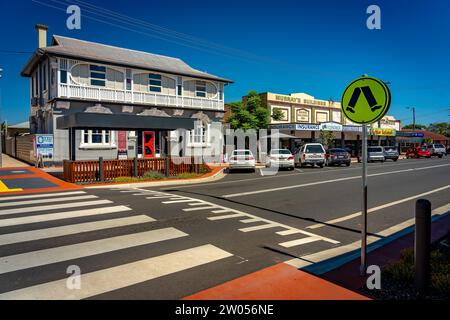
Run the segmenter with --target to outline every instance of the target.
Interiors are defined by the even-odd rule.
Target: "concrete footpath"
[[[2,168],[17,167],[29,167],[30,165],[25,163],[6,154],[2,154]]]

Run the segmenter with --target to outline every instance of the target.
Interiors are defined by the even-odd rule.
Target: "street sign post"
[[[362,198],[361,257],[360,274],[365,276],[367,264],[367,169],[367,124],[375,123],[385,115],[389,109],[391,98],[390,90],[384,82],[373,77],[363,76],[351,82],[344,91],[341,101],[341,109],[345,117],[354,123],[362,124],[362,188],[363,194]]]

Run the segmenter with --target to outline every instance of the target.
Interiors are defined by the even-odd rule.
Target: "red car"
[[[429,149],[425,147],[415,147],[417,148],[413,148],[409,149],[406,153],[406,157],[409,159],[410,158],[419,158],[423,157],[427,158],[431,158],[431,153]]]

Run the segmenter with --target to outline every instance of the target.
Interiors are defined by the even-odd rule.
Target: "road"
[[[86,189],[31,195],[8,195],[0,197],[0,299],[34,298],[133,299],[178,299],[275,264],[286,261],[299,266],[307,265],[317,257],[327,258],[357,244],[360,238],[361,178],[361,165],[353,163],[351,167],[305,168],[280,172],[274,176],[261,175],[260,169],[255,173],[231,173],[218,182],[161,188],[131,188]],[[429,199],[434,209],[441,212],[450,210],[450,157],[368,164],[369,204],[368,232],[375,239],[382,238],[405,227],[405,222],[413,218],[415,198],[422,197]],[[81,289],[67,290],[67,279],[73,270],[81,270]],[[78,283],[73,275],[69,280],[72,286]]]

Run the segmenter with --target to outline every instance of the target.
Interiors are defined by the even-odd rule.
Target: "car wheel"
[[[396,162],[397,162],[398,158],[394,158],[393,161]]]
[[[324,166],[324,164],[322,163],[318,165],[320,166],[318,167],[323,168]]]
[[[346,162],[346,166],[349,167],[351,163],[349,161],[347,164]]]
[[[442,158],[442,155],[439,155],[438,158]]]

